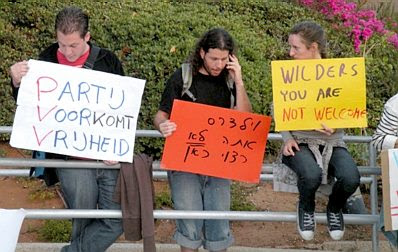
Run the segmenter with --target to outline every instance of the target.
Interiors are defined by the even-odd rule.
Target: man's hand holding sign
[[[96,71],[33,60],[29,60],[29,70],[22,80],[18,96],[16,113],[10,142],[13,147],[29,149],[103,160],[110,160],[132,162],[136,125],[145,81],[138,79]]]
[[[178,100],[174,100],[173,108],[170,119],[173,124],[165,124],[169,128],[161,130],[167,136],[161,163],[161,167],[165,169],[183,171],[225,178],[254,183],[258,183],[262,165],[268,132],[270,127],[271,118],[266,116],[211,106],[182,101]],[[175,130],[177,124],[179,130]],[[170,132],[174,133],[169,137]]]

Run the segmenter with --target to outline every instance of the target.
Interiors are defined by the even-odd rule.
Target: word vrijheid
[[[125,139],[118,139],[98,134],[92,134],[84,132],[78,131],[80,132],[74,131],[69,132],[62,130],[58,130],[54,132],[54,148],[58,148],[73,149],[82,153],[87,150],[94,151],[100,153],[112,153],[116,155],[121,156],[125,155],[130,150],[129,142]]]

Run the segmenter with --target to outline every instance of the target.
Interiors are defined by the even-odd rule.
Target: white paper
[[[73,156],[104,160],[111,160],[127,162],[132,162],[137,121],[145,84],[144,80],[97,71],[34,60],[28,60],[29,70],[27,75],[23,77],[19,91],[17,102],[17,110],[14,120],[10,143],[13,147],[68,155]]]
[[[390,149],[389,152],[389,175],[390,193],[391,215],[392,230],[398,230],[398,149]]]
[[[0,252],[13,252],[15,251],[21,226],[23,221],[26,214],[26,211],[23,209],[16,210],[12,210],[0,209]]]

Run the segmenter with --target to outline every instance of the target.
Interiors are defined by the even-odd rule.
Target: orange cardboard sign
[[[166,138],[161,164],[162,168],[169,170],[183,171],[253,183],[258,183],[264,156],[266,143],[271,121],[271,117],[255,114],[178,100],[174,100],[170,121],[176,122],[177,130],[170,136]]]

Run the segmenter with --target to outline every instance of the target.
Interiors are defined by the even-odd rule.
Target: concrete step
[[[310,245],[309,243],[308,249],[280,248],[257,248],[234,246],[228,249],[228,252],[284,252],[288,251],[303,252],[308,252],[321,251],[325,252],[330,251],[339,251],[362,252],[368,252],[372,251],[372,245],[371,241],[335,241],[331,242],[326,242],[320,245]],[[18,243],[15,252],[59,252],[60,250],[67,243]],[[106,252],[143,252],[143,247],[141,243],[114,243]],[[174,244],[156,244],[157,252],[179,252],[180,250],[178,245]],[[393,247],[386,241],[380,241],[379,246],[379,252],[397,252],[398,249]],[[204,252],[207,250],[199,249],[199,252]]]

